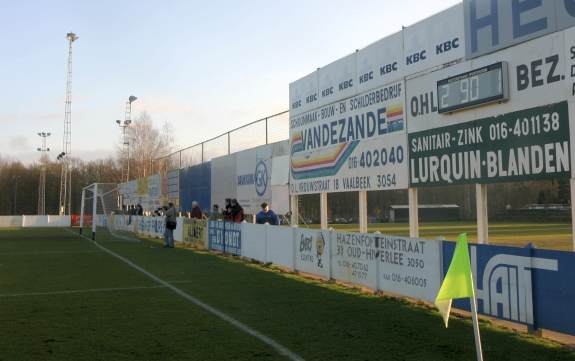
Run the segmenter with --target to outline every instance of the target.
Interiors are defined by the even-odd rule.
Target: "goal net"
[[[138,242],[139,240],[132,235],[133,227],[132,223],[134,216],[127,214],[122,210],[117,183],[94,183],[83,188],[81,201],[80,234],[90,234],[92,239],[95,240],[98,234],[98,240],[115,241],[125,241]]]

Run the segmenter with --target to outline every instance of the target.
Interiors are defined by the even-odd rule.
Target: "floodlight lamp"
[[[47,132],[49,133],[46,133],[47,136],[51,136],[51,133]]]
[[[47,148],[46,151],[50,151],[50,148]]]
[[[74,33],[72,32],[67,33],[67,36],[66,36],[68,40],[72,42],[76,41],[79,37]]]
[[[37,151],[41,151],[41,148],[37,148]]]
[[[130,119],[126,119],[128,120],[125,120],[125,125],[130,125],[131,124],[131,120]]]
[[[131,103],[137,100],[138,98],[135,96],[131,95],[128,100],[130,103]]]
[[[121,120],[116,120],[116,123],[119,125],[121,125]]]
[[[38,132],[37,134],[40,136],[42,136],[42,133]]]

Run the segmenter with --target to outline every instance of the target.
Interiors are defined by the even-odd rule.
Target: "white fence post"
[[[480,244],[488,244],[488,220],[487,197],[487,185],[483,184],[476,184],[476,196],[477,218],[477,242]]]
[[[358,206],[359,210],[359,232],[362,233],[366,233],[368,232],[368,228],[367,205],[367,191],[359,191],[358,194],[359,198],[359,202]]]
[[[417,188],[409,188],[408,191],[409,213],[409,233],[410,237],[415,238],[419,238],[419,229],[418,206],[418,192]]]
[[[320,228],[323,230],[327,230],[328,226],[328,206],[327,197],[328,197],[327,193],[323,192],[324,193],[320,193]]]
[[[291,222],[290,222],[292,226],[295,226],[299,224],[299,199],[297,195],[291,195],[290,204],[291,218]]]

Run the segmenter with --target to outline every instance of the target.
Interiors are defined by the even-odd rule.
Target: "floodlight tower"
[[[41,165],[40,176],[39,180],[38,193],[38,215],[45,215],[45,195],[46,173],[46,153],[50,151],[50,148],[46,146],[47,137],[48,137],[52,134],[48,132],[40,132],[36,133],[42,138],[42,143],[41,147],[37,148],[37,151],[41,152],[41,160],[40,158]]]
[[[71,214],[71,172],[70,168],[71,142],[71,121],[72,69],[72,44],[79,38],[76,34],[69,32],[66,37],[68,41],[68,53],[67,78],[65,108],[64,130],[63,139],[63,152],[66,157],[62,159],[62,166],[60,188],[59,215]]]
[[[138,99],[136,96],[131,95],[126,103],[125,108],[125,118],[122,124],[121,120],[116,120],[116,122],[122,129],[123,153],[124,158],[123,162],[122,171],[122,181],[129,182],[130,162],[130,146],[126,131],[127,127],[129,127],[131,123],[131,104]]]

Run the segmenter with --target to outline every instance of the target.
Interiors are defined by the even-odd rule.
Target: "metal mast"
[[[50,151],[50,148],[46,147],[46,138],[50,136],[52,133],[42,132],[37,133],[42,139],[42,146],[36,149],[41,153],[41,160],[40,158],[41,166],[38,190],[38,215],[45,215],[45,195],[46,173],[46,153]]]
[[[118,120],[118,124],[122,127],[123,135],[123,150],[125,161],[124,159],[122,170],[122,180],[126,182],[130,181],[129,180],[130,166],[130,145],[129,138],[126,133],[126,128],[130,126],[131,122],[132,103],[137,100],[136,96],[130,95],[128,100],[125,104],[125,118],[122,126]]]
[[[78,39],[75,33],[69,32],[66,37],[69,43],[68,54],[67,77],[64,126],[63,143],[63,150],[61,154],[62,165],[60,187],[60,192],[59,211],[60,215],[71,214],[71,171],[70,167],[71,145],[71,118],[72,66],[72,43]]]

